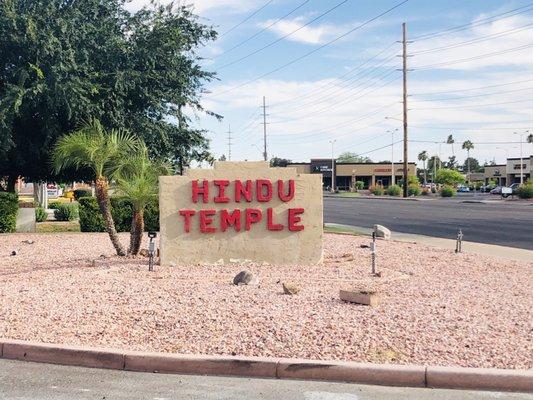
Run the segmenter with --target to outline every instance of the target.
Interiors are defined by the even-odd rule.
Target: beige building
[[[492,180],[496,182],[497,185],[507,186],[513,183],[520,183],[520,179],[521,169],[522,169],[523,178],[523,182],[526,182],[530,180],[533,174],[533,155],[522,158],[522,167],[520,165],[520,158],[508,158],[506,164],[487,166],[484,167],[484,172],[474,172],[470,174],[469,179],[470,182],[481,181],[487,183]]]
[[[349,190],[353,182],[358,181],[364,182],[364,188],[374,185],[381,185],[386,187],[390,185],[392,178],[392,165],[388,163],[343,163],[333,161],[333,167],[335,170],[335,179],[336,187],[340,190]],[[331,183],[332,159],[311,159],[310,163],[292,163],[287,167],[296,168],[299,173],[322,174],[323,188],[331,187]],[[403,164],[399,163],[394,163],[395,177],[397,183],[403,178]],[[416,175],[416,163],[408,163],[408,175]]]

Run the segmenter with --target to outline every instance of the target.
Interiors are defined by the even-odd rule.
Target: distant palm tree
[[[533,143],[533,134],[529,134],[527,137],[527,142],[529,143]]]
[[[474,145],[470,140],[466,140],[462,145],[462,149],[463,149],[467,151],[467,159],[468,179],[470,179],[470,149],[471,151],[474,147]]]
[[[452,156],[456,155],[454,153],[454,142],[455,142],[453,138],[453,135],[450,134],[447,139],[446,143],[451,145],[452,151]]]
[[[132,255],[139,255],[144,229],[144,211],[149,202],[156,198],[158,193],[158,177],[161,175],[166,175],[170,174],[170,167],[166,165],[149,159],[146,147],[142,145],[140,151],[123,162],[114,176],[117,184],[117,191],[127,197],[132,203],[133,215],[130,232],[130,244],[128,253]]]
[[[418,160],[423,162],[424,180],[424,184],[428,183],[427,182],[426,159],[427,161],[428,157],[427,151],[424,150],[418,154]]]
[[[141,143],[136,137],[124,130],[116,130],[106,131],[100,121],[93,119],[80,129],[64,136],[58,140],[53,150],[52,162],[56,173],[69,167],[82,168],[86,167],[93,171],[95,177],[96,197],[100,211],[103,217],[107,232],[118,255],[123,257],[126,253],[119,239],[111,213],[111,208],[109,196],[109,182],[119,165],[133,153],[137,151]]]

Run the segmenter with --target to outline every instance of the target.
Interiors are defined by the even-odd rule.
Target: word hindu
[[[200,232],[204,233],[225,232],[229,229],[239,232],[243,230],[250,231],[253,225],[266,220],[266,228],[270,231],[281,231],[285,229],[293,232],[305,230],[301,222],[301,216],[304,212],[304,208],[288,208],[285,221],[278,215],[278,221],[275,221],[274,209],[270,207],[263,209],[255,207],[247,207],[242,209],[238,208],[231,209],[203,209],[199,210],[191,209],[180,209],[178,214],[182,217],[184,232],[189,233],[193,223],[198,224]],[[268,203],[278,200],[286,204],[295,198],[295,185],[294,180],[278,180],[274,183],[268,179],[248,180],[244,181],[238,180],[231,181],[218,179],[212,181],[204,180],[200,183],[197,179],[191,182],[191,199],[194,204],[225,203]]]

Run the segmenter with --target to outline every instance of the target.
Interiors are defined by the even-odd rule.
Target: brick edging
[[[65,365],[133,371],[204,375],[237,376],[282,379],[296,379],[346,382],[396,386],[529,392],[533,392],[533,370],[518,370],[425,366],[359,363],[353,362],[253,357],[213,356],[140,352],[42,343],[5,339],[0,339],[0,357],[6,359],[30,361]]]

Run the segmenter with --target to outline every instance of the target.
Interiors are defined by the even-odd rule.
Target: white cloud
[[[290,34],[287,38],[287,40],[310,44],[321,44],[340,34],[343,30],[343,28],[337,25],[324,24],[315,26],[304,26],[306,22],[306,17],[298,17],[291,20],[284,20],[272,25],[275,20],[269,20],[265,21],[260,24],[261,28],[269,27],[269,30],[277,34],[281,37]]]

